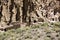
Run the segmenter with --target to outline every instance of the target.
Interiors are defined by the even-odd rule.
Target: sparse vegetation
[[[56,26],[57,27],[48,27],[50,26],[46,27],[44,27],[48,24],[46,23],[44,23],[43,26],[39,24],[40,25],[35,25],[30,27],[28,26],[22,28],[14,29],[9,30],[5,32],[0,32],[0,40],[40,40],[38,39],[47,40],[52,40],[53,37],[55,40],[58,39],[57,37],[60,37],[60,31],[59,33],[60,27]],[[52,25],[55,26],[55,23]],[[59,36],[56,37],[57,34]],[[56,24],[57,24],[57,23],[56,22]],[[57,32],[56,33],[56,31],[57,31]],[[53,36],[52,37],[52,35],[53,35]]]

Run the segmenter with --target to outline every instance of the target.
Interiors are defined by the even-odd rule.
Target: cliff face
[[[39,22],[50,21],[59,21],[60,17],[60,1],[58,0],[0,0],[0,23],[4,23],[9,24],[12,22],[14,22],[19,21],[20,23],[25,22],[30,24],[35,22]]]

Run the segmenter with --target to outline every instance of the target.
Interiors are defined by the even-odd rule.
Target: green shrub
[[[56,22],[58,23],[55,23],[52,25],[60,27],[60,22]]]
[[[48,26],[48,23],[44,23],[42,24],[40,25],[42,26]]]

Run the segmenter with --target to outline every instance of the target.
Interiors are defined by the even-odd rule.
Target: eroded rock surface
[[[0,0],[0,4],[1,2],[0,7],[0,23],[1,21],[6,23],[7,24],[11,24],[9,23],[18,21],[21,23],[23,22],[24,23],[28,23],[29,24],[37,22],[39,22],[43,21],[44,19],[44,22],[48,22],[53,21],[59,22],[60,20],[59,21],[60,13],[60,1],[58,0]],[[40,21],[40,20],[41,20],[42,21]]]

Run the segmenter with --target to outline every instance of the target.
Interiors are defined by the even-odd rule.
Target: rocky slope
[[[31,26],[21,27],[17,29],[12,29],[5,32],[4,31],[0,31],[0,40],[60,40],[60,23],[54,23],[50,24],[50,25],[49,27],[48,23],[42,23],[44,24],[33,25]]]

